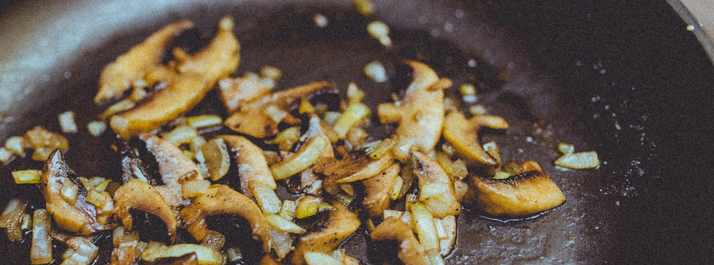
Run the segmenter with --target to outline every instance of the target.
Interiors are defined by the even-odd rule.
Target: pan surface
[[[194,20],[207,37],[220,16],[232,14],[237,24],[236,33],[242,45],[241,64],[235,75],[257,70],[264,65],[273,65],[284,70],[278,88],[287,88],[317,80],[335,81],[343,91],[352,80],[368,93],[367,102],[371,107],[389,100],[390,93],[401,88],[398,80],[377,85],[361,74],[363,65],[376,59],[384,63],[392,78],[401,59],[419,59],[456,83],[471,82],[479,86],[479,101],[493,114],[505,117],[512,127],[505,133],[484,135],[483,141],[496,140],[506,160],[537,160],[568,197],[566,204],[534,219],[507,222],[485,218],[476,210],[468,207],[458,218],[458,247],[445,261],[449,264],[502,264],[697,263],[714,259],[713,230],[705,223],[712,217],[711,188],[712,150],[714,69],[699,41],[670,5],[664,1],[644,4],[592,1],[567,5],[554,2],[526,3],[519,1],[375,1],[377,13],[368,18],[358,15],[348,1],[236,1],[228,3],[206,0],[180,4],[164,1],[141,3],[134,1],[59,1],[48,4],[41,1],[25,1],[0,16],[0,78],[2,82],[0,139],[20,134],[39,123],[57,131],[55,115],[66,110],[79,110],[78,124],[86,124],[102,110],[91,102],[100,68],[165,24],[183,18]],[[91,138],[86,131],[70,136],[69,163],[78,174],[109,176],[111,150],[96,147],[111,137]],[[577,150],[596,150],[604,163],[597,169],[578,171],[556,168],[552,163],[559,155],[556,146],[561,141],[575,144]],[[364,26],[375,18],[390,25],[395,46],[386,50],[368,36]],[[2,177],[0,206],[15,196],[39,195],[33,187],[6,185],[12,178]],[[342,246],[369,265],[365,232],[361,230]],[[0,235],[1,254],[20,261],[28,259],[27,245],[9,243]],[[13,169],[42,168],[39,164],[17,159],[2,167],[0,174],[7,177]],[[315,28],[312,17],[316,12],[326,15],[331,23],[324,29]],[[375,125],[369,131],[383,137],[389,128]],[[108,262],[106,253],[99,259],[98,264]],[[36,20],[23,19],[34,12]]]

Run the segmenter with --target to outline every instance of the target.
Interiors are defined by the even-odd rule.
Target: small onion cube
[[[566,154],[562,156],[555,161],[555,165],[562,167],[573,169],[584,169],[595,168],[599,166],[599,161],[597,153],[593,151],[587,152],[582,152]]]
[[[371,79],[375,82],[380,83],[386,82],[388,78],[384,67],[380,62],[374,61],[365,65],[364,70],[365,75]]]
[[[32,244],[30,254],[31,264],[46,264],[52,262],[53,259],[52,254],[52,240],[49,234],[51,227],[51,217],[48,211],[44,209],[38,209],[34,211],[33,216]]]
[[[58,115],[58,119],[61,129],[62,133],[75,133],[79,131],[75,122],[75,116],[73,111],[67,111]]]
[[[264,213],[276,214],[280,211],[281,205],[281,201],[272,189],[268,186],[258,181],[249,181],[249,185],[251,189],[253,195],[256,199],[258,205]]]
[[[199,116],[195,116],[187,117],[186,119],[187,125],[194,128],[204,128],[216,126],[220,125],[224,122],[223,121],[221,117],[217,115],[197,115]]]
[[[92,121],[87,124],[87,129],[89,133],[93,136],[97,137],[101,135],[106,131],[107,127],[106,123],[102,121]]]
[[[23,137],[19,136],[12,136],[5,141],[5,146],[4,144],[5,149],[6,149],[14,154],[19,156],[23,156],[25,155],[24,150],[25,144],[26,146],[25,140]]]
[[[13,171],[12,174],[16,184],[36,184],[40,182],[40,176],[41,172],[38,170],[20,170],[18,171]]]
[[[329,255],[323,253],[315,252],[306,252],[304,255],[305,262],[309,265],[343,265],[341,261]]]
[[[286,232],[290,233],[299,234],[306,232],[306,230],[291,221],[274,214],[266,214],[265,217],[267,223],[276,229],[282,232]]]

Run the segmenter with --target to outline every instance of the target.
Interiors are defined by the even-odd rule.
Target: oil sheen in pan
[[[433,67],[440,75],[450,78],[457,84],[468,82],[476,84],[479,92],[479,103],[485,105],[490,113],[505,117],[512,126],[505,134],[484,134],[484,141],[496,140],[507,159],[536,160],[561,188],[568,199],[566,204],[537,218],[528,220],[507,222],[483,218],[478,212],[467,209],[458,217],[458,247],[446,261],[451,264],[484,262],[489,263],[564,263],[594,259],[613,250],[590,242],[606,242],[609,234],[616,232],[617,227],[606,221],[611,214],[608,210],[611,206],[598,199],[601,195],[595,188],[601,184],[598,180],[603,171],[565,171],[555,168],[552,163],[557,157],[557,141],[563,140],[574,144],[580,150],[597,149],[597,143],[582,129],[579,112],[559,100],[558,86],[529,65],[520,47],[510,41],[508,33],[485,22],[485,17],[468,4],[456,1],[448,6],[422,6],[408,2],[398,6],[378,6],[383,14],[430,14],[414,16],[387,16],[381,19],[391,25],[394,48],[385,48],[367,35],[364,29],[369,21],[347,7],[331,8],[308,6],[297,6],[267,9],[263,6],[234,9],[204,8],[201,12],[184,16],[197,22],[205,32],[229,9],[237,20],[250,17],[250,11],[263,8],[262,15],[238,28],[237,33],[242,45],[241,65],[236,74],[259,69],[262,65],[273,65],[282,69],[284,74],[277,86],[285,88],[321,79],[335,81],[343,90],[348,82],[354,81],[369,94],[365,102],[372,107],[389,100],[389,93],[401,87],[399,78],[379,85],[362,76],[362,67],[370,61],[378,60],[385,64],[389,75],[394,75],[398,61],[405,58],[421,60]],[[78,122],[85,125],[101,109],[91,106],[91,97],[96,89],[96,77],[105,64],[150,33],[155,27],[136,31],[141,34],[127,38],[126,34],[94,53],[99,59],[92,60],[91,54],[81,59],[90,62],[77,70],[75,75],[63,82],[63,86],[81,87],[82,94],[56,110],[71,109],[79,111]],[[101,142],[111,141],[109,136],[94,140],[82,133],[70,136],[71,149],[66,158],[79,174],[110,176],[105,173],[106,163],[112,156],[111,150],[95,148]],[[344,246],[348,252],[368,263],[365,232],[360,230]],[[39,168],[36,163],[15,161],[2,169],[2,174],[8,174],[12,169]],[[329,18],[328,28],[320,29],[315,27],[311,17],[318,12]],[[369,129],[377,138],[386,135],[391,128],[387,126],[374,126]],[[53,124],[50,117],[34,123]],[[101,253],[100,263],[108,260],[108,253]],[[209,104],[203,104],[199,111],[207,111]],[[8,193],[17,194],[26,188],[20,188]],[[215,95],[208,95],[207,101],[215,100]],[[13,245],[10,252],[21,247]],[[58,98],[55,103],[66,101]],[[457,95],[452,88],[451,96]]]

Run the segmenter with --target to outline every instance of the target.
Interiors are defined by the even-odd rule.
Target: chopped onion
[[[202,147],[202,153],[205,160],[205,164],[209,175],[213,181],[221,179],[228,171],[230,167],[230,155],[228,151],[228,148],[225,142],[222,138],[217,138],[209,141]]]
[[[375,159],[381,159],[381,158],[392,150],[396,143],[392,138],[388,138],[383,140],[375,147],[373,151],[369,152],[369,154],[370,158]]]
[[[127,98],[116,103],[107,108],[99,117],[101,120],[105,120],[109,117],[120,112],[122,112],[130,109],[134,107],[135,106],[135,102],[134,102],[130,99]]]
[[[58,119],[62,133],[75,133],[79,131],[75,122],[75,116],[73,111],[67,111],[58,115]]]
[[[571,144],[560,142],[557,147],[560,152],[565,155],[565,154],[569,154],[574,152],[574,146]]]
[[[384,67],[380,62],[374,61],[365,65],[364,70],[365,75],[371,79],[375,82],[380,83],[386,82],[388,78]]]
[[[205,128],[217,126],[222,125],[223,121],[221,117],[217,115],[199,115],[197,116],[193,116],[185,118],[188,125],[189,126],[197,129],[201,128]]]
[[[248,183],[253,195],[256,199],[258,205],[264,213],[269,214],[276,214],[280,211],[281,205],[281,201],[272,189],[268,186],[259,181],[252,180]]]
[[[425,205],[420,203],[415,203],[409,207],[413,216],[413,222],[412,224],[416,231],[420,242],[425,249],[426,253],[433,253],[434,251],[438,252],[439,244],[438,238],[432,215]]]
[[[316,136],[309,140],[299,151],[289,158],[271,166],[270,169],[273,175],[276,180],[285,179],[306,169],[316,162],[322,155],[324,149],[329,146],[329,141],[321,136]]]
[[[273,66],[265,65],[267,66],[263,66],[260,70],[260,73],[261,77],[275,80],[279,79],[282,75],[282,71],[278,68]]]
[[[193,138],[197,137],[198,135],[196,128],[189,126],[179,126],[167,133],[162,136],[163,139],[168,141],[176,146],[180,146],[183,144],[190,144]]]
[[[279,231],[297,234],[301,234],[307,231],[305,229],[290,221],[277,215],[273,214],[266,214],[265,217],[267,223]]]
[[[351,127],[358,125],[362,121],[369,116],[371,112],[370,108],[366,105],[362,103],[354,103],[349,105],[345,111],[339,117],[335,122],[333,129],[340,137],[342,139],[343,139]]]
[[[12,198],[8,203],[4,211],[0,216],[0,228],[6,228],[7,230],[8,239],[11,241],[17,241],[22,240],[22,230],[20,226],[20,223],[26,207],[27,207],[27,202],[17,198]]]
[[[305,252],[304,255],[305,262],[309,265],[343,265],[341,261],[329,255],[317,252]]]
[[[278,231],[271,226],[270,225],[269,230],[273,248],[280,259],[284,258],[291,250],[293,241],[289,234],[290,233]]]
[[[13,158],[13,153],[4,147],[0,147],[0,162],[5,163],[9,161],[10,161],[11,158]]]
[[[296,218],[301,219],[312,216],[318,213],[319,205],[322,201],[322,199],[318,197],[312,196],[302,196],[298,201],[295,212],[296,212]]]
[[[293,201],[289,200],[283,200],[281,208],[278,214],[279,216],[291,221],[294,220],[292,219],[296,216],[296,212],[295,214],[297,204]]]
[[[215,251],[219,251],[220,252],[224,245],[226,241],[226,237],[220,233],[216,231],[212,230],[209,230],[208,232],[201,243],[202,246],[207,247]]]
[[[62,185],[60,192],[61,197],[68,203],[74,205],[76,201],[77,197],[79,193],[79,186],[72,182],[69,178],[65,178]]]
[[[77,236],[79,237],[73,237],[67,240],[67,245],[71,247],[74,251],[69,258],[64,261],[63,264],[77,264],[88,265],[93,263],[98,253],[98,247],[93,244],[88,238]]]
[[[348,101],[350,104],[357,103],[361,103],[365,97],[366,96],[365,92],[359,89],[357,85],[353,82],[348,83],[347,93],[347,97]]]
[[[391,46],[392,42],[389,36],[390,29],[386,23],[379,21],[373,21],[367,25],[367,30],[370,35],[374,38],[380,41],[383,46]]]
[[[182,184],[182,192],[184,197],[187,198],[197,197],[206,193],[211,184],[210,181],[202,179],[195,179],[193,180],[187,181]]]
[[[240,248],[236,247],[233,247],[226,250],[226,254],[229,262],[234,263],[236,263],[242,260],[243,258],[242,252],[241,252]]]
[[[162,253],[161,257],[179,257],[189,253],[195,253],[198,260],[198,264],[203,265],[219,265],[224,264],[223,255],[219,252],[212,249],[208,247],[203,246],[194,244],[178,244],[176,245],[168,246]]]
[[[20,170],[18,171],[13,171],[12,174],[16,184],[36,184],[40,182],[40,176],[41,172],[38,170]]]
[[[559,166],[572,169],[584,169],[595,168],[599,166],[599,161],[597,153],[593,151],[583,152],[565,154],[556,160],[555,163],[558,167]]]
[[[374,11],[374,4],[370,1],[372,0],[353,0],[352,2],[355,6],[358,12],[363,15],[366,16],[370,16]]]
[[[44,209],[36,209],[33,214],[32,246],[31,247],[30,254],[31,264],[46,264],[52,262],[53,259],[52,254],[52,241],[49,232],[51,228],[51,217],[48,211]]]
[[[25,155],[24,150],[24,148],[26,144],[24,138],[19,136],[12,136],[5,141],[5,145],[4,146],[7,150],[12,152],[14,154],[19,156],[23,156]]]
[[[280,123],[288,114],[289,113],[273,105],[269,105],[264,109],[262,113],[271,119],[276,123]]]

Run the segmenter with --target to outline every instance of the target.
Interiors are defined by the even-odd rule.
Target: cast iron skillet
[[[505,133],[485,135],[483,141],[497,140],[506,159],[536,159],[563,190],[568,203],[535,219],[505,222],[486,218],[468,207],[459,217],[458,249],[446,260],[448,264],[503,263],[523,264],[672,263],[706,263],[714,258],[713,232],[707,222],[712,216],[712,125],[714,70],[703,45],[711,52],[712,42],[698,29],[690,33],[678,10],[689,24],[694,22],[679,2],[628,3],[624,1],[585,1],[577,3],[502,1],[375,1],[378,13],[367,19],[356,14],[347,1],[241,1],[229,3],[205,0],[179,4],[163,1],[140,3],[136,1],[26,1],[4,12],[0,20],[1,139],[20,134],[39,123],[57,131],[55,114],[67,110],[79,111],[78,123],[83,126],[103,108],[91,104],[99,71],[104,65],[163,25],[184,18],[195,20],[206,37],[222,14],[233,14],[237,23],[237,34],[242,46],[241,64],[236,76],[269,63],[285,70],[278,87],[285,88],[320,79],[335,81],[342,90],[352,79],[370,94],[366,102],[372,106],[388,100],[390,91],[401,88],[394,69],[401,58],[419,59],[428,63],[441,75],[454,79],[455,83],[472,82],[479,86],[479,100],[491,113],[505,117],[513,127]],[[69,165],[81,175],[112,176],[111,151],[95,147],[112,136],[92,138],[84,131],[70,137]],[[575,144],[577,150],[596,150],[604,163],[596,170],[573,171],[553,167],[559,140]],[[0,206],[14,196],[27,197],[40,206],[35,186],[10,186],[10,170],[40,168],[41,164],[18,159],[1,168]],[[367,36],[362,28],[372,19],[385,20],[392,28],[396,47],[385,50]],[[360,74],[362,65],[377,58],[386,64],[393,82],[376,85]],[[9,243],[0,235],[0,252],[5,259],[28,263],[28,244]],[[343,246],[370,265],[364,232],[359,232]],[[330,17],[330,26],[322,31],[315,28],[310,20],[316,11]],[[385,134],[388,128],[376,126],[369,129],[376,135]],[[467,65],[472,58],[477,63],[474,68]],[[99,263],[107,262],[107,255],[101,255]]]

